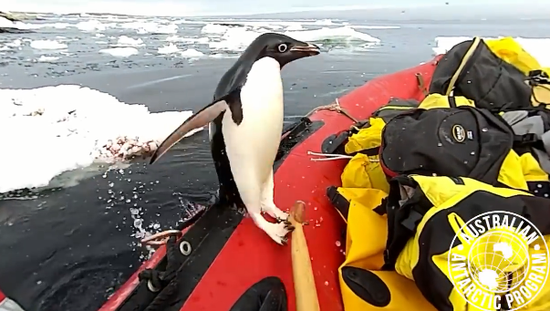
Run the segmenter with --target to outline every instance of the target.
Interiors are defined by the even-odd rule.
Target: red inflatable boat
[[[0,311],[24,311],[16,302],[6,297],[4,293],[0,291]]]
[[[262,299],[261,288],[254,291],[258,297],[252,297],[245,309],[234,306],[246,291],[263,279],[273,286],[279,279],[288,303],[288,310],[296,311],[296,304],[290,246],[279,246],[253,224],[251,219],[239,212],[228,208],[218,208],[214,206],[206,210],[177,237],[172,237],[166,246],[162,246],[104,305],[99,311],[151,311],[155,310],[174,311],[203,311],[258,310],[251,308]],[[296,200],[306,202],[306,217],[309,223],[304,227],[318,299],[321,311],[343,311],[343,306],[339,289],[338,268],[344,260],[344,245],[345,224],[326,196],[327,187],[340,184],[340,176],[346,161],[313,161],[309,152],[327,152],[336,133],[346,130],[357,120],[366,119],[374,110],[387,103],[393,97],[421,100],[426,92],[437,62],[437,58],[419,66],[377,78],[339,99],[331,105],[319,108],[285,130],[275,168],[275,201],[280,208],[290,208]]]

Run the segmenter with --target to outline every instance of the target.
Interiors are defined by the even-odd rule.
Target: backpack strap
[[[466,65],[472,57],[477,48],[480,44],[482,38],[476,37],[472,40],[472,42],[470,46],[464,55],[457,69],[451,78],[447,87],[446,91],[444,95],[451,95],[452,92],[458,80],[460,75],[466,66]]]
[[[532,133],[526,133],[528,134],[518,135],[514,135],[513,140],[513,148],[516,149],[523,149],[526,147],[531,147],[536,148],[541,150],[545,150],[544,144],[543,140],[537,137],[536,134]]]
[[[348,215],[350,202],[342,195],[338,192],[338,188],[334,186],[329,186],[326,190],[326,194],[330,201],[336,209],[337,211],[346,223],[347,223],[347,219]]]

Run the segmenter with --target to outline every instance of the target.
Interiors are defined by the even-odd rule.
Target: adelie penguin
[[[316,45],[296,40],[283,34],[267,33],[261,35],[252,42],[236,62],[223,76],[217,86],[212,102],[189,118],[162,143],[149,162],[153,163],[186,135],[189,131],[209,125],[211,151],[219,182],[219,199],[221,204],[246,209],[257,226],[263,230],[278,244],[284,244],[288,233],[293,229],[288,220],[288,215],[276,206],[273,199],[273,166],[280,142],[283,125],[283,89],[280,71],[285,65],[295,60],[320,54],[319,49]],[[262,211],[277,219],[277,223],[268,222],[262,215]]]

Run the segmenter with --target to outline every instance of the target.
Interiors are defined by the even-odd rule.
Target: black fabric
[[[374,148],[364,149],[354,154],[360,153],[369,156],[377,156],[379,155],[380,147],[375,147]]]
[[[348,215],[349,211],[349,201],[343,196],[338,192],[337,187],[333,186],[329,186],[326,191],[327,196],[331,202],[343,219],[347,222]]]
[[[403,174],[417,174],[430,176],[434,174],[440,176],[461,177],[470,177],[496,186],[500,168],[505,158],[512,148],[514,141],[513,130],[500,116],[496,115],[485,109],[480,109],[467,106],[456,108],[419,109],[396,116],[386,125],[382,133],[382,144],[380,154],[380,163],[386,174],[391,177]]]
[[[387,104],[373,112],[372,115],[374,117],[379,117],[383,119],[386,123],[394,117],[402,113],[410,110],[419,106],[420,102],[414,99],[409,99],[391,98]]]
[[[530,107],[531,87],[525,83],[526,76],[517,68],[501,59],[491,51],[482,39],[471,57],[467,61],[460,73],[454,87],[454,96],[464,96],[475,101],[477,107],[498,110],[508,109],[513,110]],[[472,44],[473,40],[469,40],[456,45],[444,55],[438,63],[433,75],[429,89],[430,93],[445,94],[453,76],[458,69],[465,55]]]
[[[447,252],[456,234],[449,223],[449,214],[456,213],[465,223],[483,213],[491,212],[509,217],[510,213],[520,215],[531,222],[544,236],[550,233],[550,219],[548,215],[550,208],[550,200],[530,195],[519,195],[508,197],[503,197],[498,194],[486,191],[475,191],[463,197],[454,205],[433,214],[425,223],[421,232],[407,228],[402,224],[418,214],[425,215],[428,210],[433,207],[431,202],[425,196],[417,182],[406,176],[400,176],[391,180],[387,206],[388,232],[388,238],[384,257],[385,263],[382,270],[393,270],[397,258],[409,240],[416,235],[418,236],[419,256],[416,266],[412,270],[415,282],[425,298],[439,310],[453,310],[453,306],[448,299],[450,293],[453,289],[453,285],[435,264],[431,257]],[[401,200],[400,187],[409,187],[413,189],[411,198]],[[462,178],[451,178],[456,185],[464,185]],[[451,247],[457,246],[461,242],[457,239]]]
[[[249,289],[246,290],[229,311],[288,311],[288,306],[287,297],[285,287],[281,280],[276,277],[267,277],[252,285]]]
[[[157,289],[161,290],[174,279],[175,275],[181,264],[186,260],[179,250],[179,245],[176,240],[176,236],[171,236],[166,244],[166,255],[154,269],[146,269],[138,275],[139,283],[125,301],[119,307],[116,311],[137,311],[146,310],[155,300],[157,304],[164,301],[163,299],[156,299],[158,292],[152,292],[149,288],[148,284],[149,282]],[[191,202],[187,202],[186,208],[182,212],[181,217],[183,221],[174,229],[181,230],[190,226],[199,220],[207,210],[205,206]]]
[[[322,142],[321,147],[321,152],[327,154],[345,154],[345,145],[348,141],[349,136],[353,134],[348,130],[346,130],[339,133],[330,135]]]
[[[184,262],[185,258],[179,250],[179,246],[176,242],[176,236],[171,236],[166,244],[166,266],[164,271],[155,269],[146,269],[138,274],[138,278],[140,282],[145,281],[150,281],[153,286],[159,290],[163,288],[175,277],[177,271],[182,263]]]
[[[342,278],[349,289],[353,291],[353,293],[371,305],[378,307],[386,307],[391,301],[391,292],[385,283],[375,274],[370,271],[356,267],[348,266],[341,267]]]
[[[453,289],[453,285],[432,260],[432,256],[447,252],[456,233],[448,223],[448,214],[455,213],[466,222],[477,216],[487,212],[493,212],[501,217],[511,214],[498,213],[502,211],[519,215],[532,222],[543,235],[550,234],[550,219],[548,215],[550,208],[550,200],[536,197],[519,195],[510,197],[503,197],[494,193],[483,191],[475,191],[451,207],[435,214],[427,221],[420,235],[417,243],[421,245],[419,255],[418,263],[412,270],[415,282],[425,298],[439,310],[446,311],[452,311],[453,307],[448,297]],[[460,242],[457,238],[452,246],[456,247]]]
[[[284,131],[283,129],[282,137],[276,157],[274,165],[275,171],[283,162],[293,148],[308,138],[312,134],[319,129],[324,125],[324,121],[311,121],[309,118],[305,117],[300,119],[300,121],[288,126]]]
[[[363,120],[356,123],[349,129],[329,136],[322,142],[321,149],[321,153],[332,154],[346,154],[345,150],[345,146],[348,142],[348,138],[354,134],[358,133],[357,129],[366,128],[370,127],[370,118],[369,119]],[[418,107],[419,101],[412,99],[404,100],[406,99],[391,98],[387,104],[381,107],[372,113],[371,117],[381,117],[386,123],[393,117],[411,109]],[[371,155],[378,155],[377,151]],[[349,155],[354,155],[358,153],[353,153]]]
[[[535,181],[529,182],[528,180],[527,184],[529,189],[529,192],[535,196],[543,198],[550,198],[550,182],[546,181]]]
[[[390,191],[385,202],[388,225],[388,235],[386,249],[384,256],[385,262],[382,270],[393,270],[396,261],[401,251],[405,246],[408,240],[413,237],[416,231],[416,227],[421,220],[423,215],[433,206],[413,179],[403,175],[393,178],[390,182]],[[406,200],[402,200],[401,191],[403,186],[411,188],[414,191],[411,197]]]

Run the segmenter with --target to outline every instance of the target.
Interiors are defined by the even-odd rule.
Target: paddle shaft
[[[313,272],[307,244],[303,228],[303,214],[305,206],[304,202],[296,202],[291,211],[290,221],[295,227],[291,239],[291,253],[296,306],[296,311],[320,311],[320,309]]]

